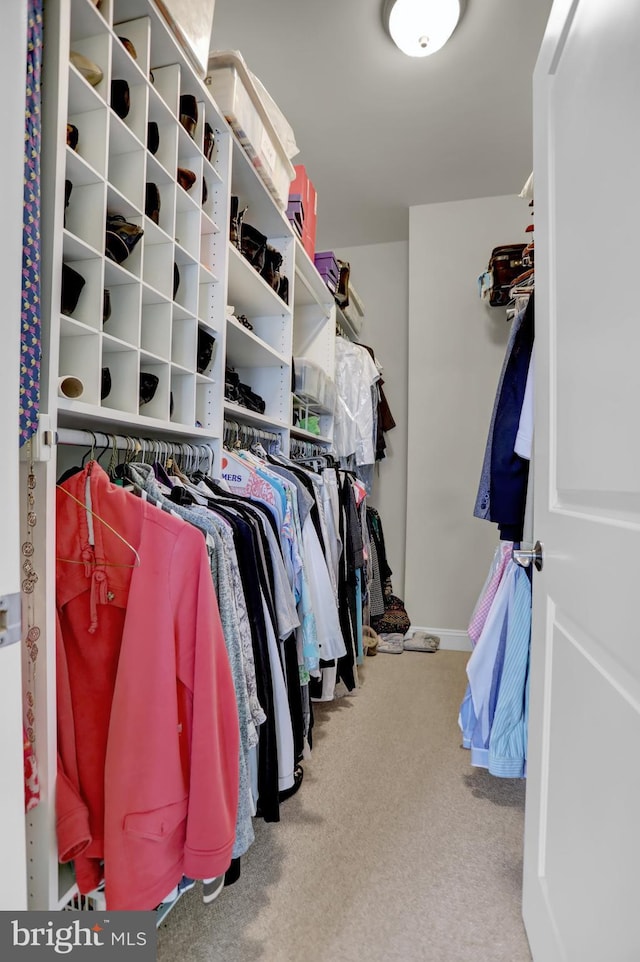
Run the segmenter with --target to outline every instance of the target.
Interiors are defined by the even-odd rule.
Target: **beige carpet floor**
[[[256,841],[242,861],[241,879],[206,907],[201,900],[200,883],[179,902],[159,931],[158,962],[443,962],[531,962],[520,912],[524,799],[524,782],[498,779],[470,765],[469,753],[461,748],[456,714],[464,691],[466,653],[442,651],[433,654],[412,652],[368,658],[362,670],[362,686],[356,694],[316,708],[313,758],[305,763],[305,777],[300,792],[283,804],[279,825],[255,821]]]

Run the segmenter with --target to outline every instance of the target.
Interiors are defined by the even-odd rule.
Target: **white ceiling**
[[[335,248],[407,239],[409,206],[519,192],[532,168],[531,77],[552,0],[468,0],[460,24],[448,44],[434,55],[420,60],[399,53],[382,26],[382,0],[215,0],[212,48],[240,50],[251,70],[259,77],[292,125],[300,152],[293,162],[305,164],[318,193],[318,249]]]

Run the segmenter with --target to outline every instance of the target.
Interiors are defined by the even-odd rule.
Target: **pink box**
[[[301,199],[304,210],[304,221],[302,237],[302,242],[311,260],[314,260],[316,237],[317,211],[317,196],[315,188],[308,176],[304,165],[298,165],[294,167],[296,175],[290,186],[290,197],[297,194]]]

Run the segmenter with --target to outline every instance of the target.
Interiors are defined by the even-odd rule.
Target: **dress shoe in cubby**
[[[111,106],[115,113],[123,120],[128,116],[130,109],[130,90],[128,82],[123,79],[114,79],[111,83]]]
[[[198,107],[196,97],[190,94],[184,94],[180,96],[180,122],[186,130],[189,135],[193,138],[198,121]]]
[[[85,278],[79,273],[64,263],[62,267],[61,290],[61,312],[67,316],[72,315],[76,308],[82,291],[85,285]]]

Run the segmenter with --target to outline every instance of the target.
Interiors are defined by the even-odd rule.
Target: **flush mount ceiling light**
[[[383,11],[384,23],[391,37],[400,50],[408,56],[423,57],[430,55],[442,48],[454,31],[460,18],[461,10],[460,0],[385,0]]]

